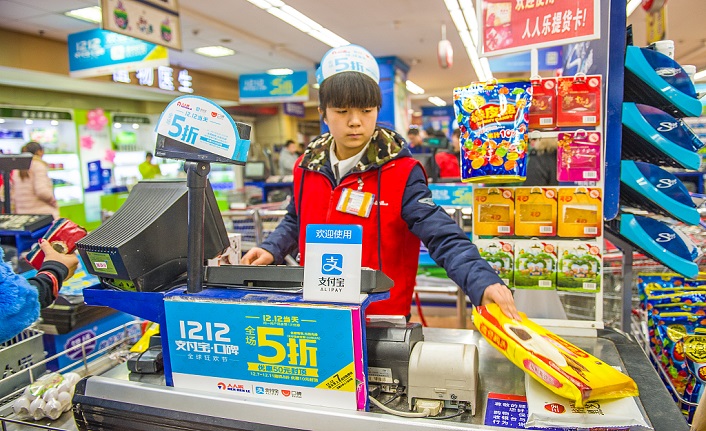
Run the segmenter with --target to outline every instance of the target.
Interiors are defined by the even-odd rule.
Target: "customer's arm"
[[[429,250],[430,255],[435,262],[445,269],[450,279],[463,289],[474,305],[482,305],[492,302],[498,303],[504,313],[513,318],[520,318],[515,306],[511,292],[503,283],[495,271],[480,255],[476,246],[472,244],[460,227],[446,214],[445,210],[434,203],[422,170],[418,165],[412,171],[408,179],[403,199],[402,216],[412,233],[419,237]]]
[[[76,269],[78,264],[78,259],[75,254],[62,254],[53,249],[50,243],[44,240],[40,240],[40,246],[45,255],[45,258],[41,268],[37,274],[28,280],[31,284],[37,288],[40,307],[44,308],[52,304],[58,295],[59,290],[65,280],[71,277]]]

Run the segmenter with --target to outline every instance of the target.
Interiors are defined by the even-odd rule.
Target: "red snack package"
[[[61,253],[68,254],[73,253],[76,248],[76,242],[87,235],[87,231],[69,220],[64,218],[56,219],[53,224],[43,237],[47,241],[49,241],[53,248]],[[38,243],[35,243],[32,247],[26,258],[31,265],[39,271],[43,263],[45,256]]]
[[[585,126],[594,127],[599,125],[601,120],[601,75],[595,75],[585,76],[577,75],[579,76],[563,77],[557,78],[558,96],[558,100],[557,127],[578,127]]]
[[[529,113],[529,127],[532,129],[539,129],[537,128],[548,129],[555,128],[557,119],[557,87],[555,78],[531,79],[532,97]]]

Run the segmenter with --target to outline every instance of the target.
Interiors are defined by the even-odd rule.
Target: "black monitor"
[[[153,291],[166,290],[187,271],[188,187],[185,179],[171,180],[144,181],[135,185],[123,206],[108,220],[76,244],[88,272],[99,277],[104,285],[126,290],[139,291]],[[204,234],[203,239],[205,259],[215,257],[228,247],[229,243],[225,227],[211,185],[207,184],[205,192]]]
[[[250,161],[245,164],[244,171],[244,175],[245,179],[252,181],[261,181],[267,178],[265,162],[259,161]]]

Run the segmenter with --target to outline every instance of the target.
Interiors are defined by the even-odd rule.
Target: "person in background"
[[[428,153],[429,149],[423,145],[423,141],[426,134],[426,132],[415,127],[413,127],[408,130],[407,134],[407,138],[408,148],[410,152],[414,154],[423,153]]]
[[[145,157],[145,161],[138,166],[139,171],[143,179],[153,179],[157,176],[161,175],[161,170],[159,166],[152,163],[153,158],[153,154],[151,152],[147,152]]]
[[[381,270],[394,281],[389,299],[372,303],[367,310],[367,314],[400,315],[410,317],[421,240],[427,247],[431,256],[470,297],[473,304],[497,303],[505,314],[513,318],[519,318],[510,289],[506,287],[461,229],[442,208],[435,204],[420,163],[412,157],[404,139],[395,131],[379,127],[376,123],[382,102],[378,67],[372,55],[361,47],[350,45],[341,50],[331,49],[323,58],[319,94],[319,112],[330,131],[314,139],[294,167],[294,195],[283,220],[259,247],[252,248],[241,259],[242,264],[266,265],[283,263],[285,257],[299,246],[302,265],[306,258],[306,225],[319,223],[363,225],[362,266]],[[368,60],[357,70],[336,70],[330,64],[350,64],[347,54]],[[345,210],[340,206],[345,201]]]
[[[45,258],[41,268],[34,277],[27,279],[13,272],[9,263],[4,262],[2,248],[0,248],[0,300],[0,326],[0,343],[13,337],[36,321],[39,316],[39,309],[51,305],[55,300],[64,281],[71,277],[77,268],[79,258],[74,254],[62,254],[55,250],[48,241],[40,239],[40,247],[45,254]]]
[[[450,149],[442,151],[436,153],[435,158],[436,163],[439,169],[439,178],[460,178],[460,130],[457,128],[453,130],[450,143]]]
[[[14,212],[18,214],[51,214],[55,219],[59,218],[59,211],[58,204],[55,198],[53,188],[53,183],[48,174],[48,166],[42,159],[44,152],[43,147],[37,142],[31,141],[22,147],[21,152],[28,152],[33,155],[31,164],[28,170],[20,170],[18,175],[13,175],[14,181],[12,190],[12,199],[14,203]]]
[[[286,141],[286,142],[279,154],[279,167],[280,175],[292,175],[294,165],[299,155],[297,152],[298,146],[295,141],[290,139]]]
[[[535,130],[530,132],[529,141],[530,152],[529,150],[526,181],[521,185],[525,186],[557,186],[557,142],[556,138],[542,138],[539,131]]]

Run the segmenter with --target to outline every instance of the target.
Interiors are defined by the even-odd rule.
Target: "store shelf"
[[[691,141],[673,141],[657,130],[646,120],[636,103],[623,103],[623,130],[622,157],[628,159],[646,162],[658,165],[697,170],[701,164],[701,156],[693,149]],[[674,119],[665,114],[668,118],[667,122],[674,123]]]
[[[695,278],[699,272],[699,267],[693,261],[696,257],[681,235],[665,224],[647,217],[623,213],[619,218],[606,223],[606,230],[627,242],[645,255],[662,264],[674,271],[688,278]]]
[[[649,49],[632,46],[626,48],[624,100],[631,102],[644,103],[658,108],[678,118],[699,116],[702,110],[702,106],[696,95],[693,84],[686,83],[678,88],[668,82],[655,71],[655,67],[666,69],[665,65],[671,69],[670,73],[680,74],[685,73],[675,61],[667,62],[670,58]],[[657,62],[659,60],[660,65],[652,65]],[[682,90],[686,90],[688,94]]]
[[[624,160],[621,164],[621,203],[633,207],[674,218],[689,224],[696,225],[700,223],[700,216],[686,188],[679,179],[670,173],[656,166],[647,163]]]

